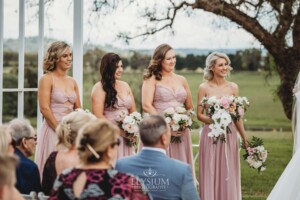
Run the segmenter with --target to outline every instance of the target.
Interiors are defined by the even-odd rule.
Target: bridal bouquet
[[[192,123],[192,119],[195,114],[195,112],[191,110],[187,110],[183,107],[174,107],[176,108],[171,107],[162,112],[164,113],[163,114],[167,123],[168,123],[172,131],[175,132],[183,131],[187,128],[191,128],[193,121]],[[171,142],[174,143],[181,143],[181,136],[173,136],[172,134],[171,138]]]
[[[133,138],[139,135],[139,125],[142,120],[142,118],[141,114],[137,112],[133,112],[128,115],[125,115],[124,111],[118,118],[117,121],[118,126],[124,131],[127,138],[125,138],[126,144],[129,146],[137,145],[135,140],[131,140],[128,138]]]
[[[243,117],[246,110],[249,105],[249,100],[245,97],[224,96],[219,99],[214,96],[211,97],[204,97],[201,102],[200,106],[201,105],[207,110],[207,114],[211,117],[213,123],[209,125],[210,130],[211,130],[208,134],[209,137],[213,138],[213,143],[216,143],[219,138],[222,142],[226,142],[226,134],[232,132],[228,126],[231,122],[236,121]]]
[[[248,163],[249,167],[257,169],[260,173],[261,172],[266,170],[266,167],[264,163],[266,160],[268,155],[268,151],[264,148],[263,144],[263,140],[259,138],[253,136],[252,140],[249,143],[249,147],[245,148],[244,144],[242,148],[244,148],[246,152],[243,156],[247,163]]]

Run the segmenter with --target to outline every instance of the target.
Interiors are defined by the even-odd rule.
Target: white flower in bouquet
[[[250,145],[246,148],[244,144],[243,147],[244,148],[246,152],[243,156],[246,161],[250,167],[257,169],[260,172],[265,171],[266,169],[264,162],[266,161],[268,154],[268,153],[264,146],[263,145],[263,140],[259,138],[253,136],[251,141],[247,143]]]
[[[176,107],[175,110],[176,113],[180,114],[184,114],[188,111],[183,107]]]
[[[260,169],[261,172],[266,170],[266,167],[262,166]]]
[[[173,131],[179,131],[180,127],[178,124],[175,124],[171,125],[172,132]]]
[[[163,113],[165,117],[166,122],[168,123],[172,131],[183,131],[187,128],[190,128],[192,125],[192,119],[190,119],[194,116],[193,111],[189,110],[187,110],[183,107],[174,107],[176,108],[170,107],[163,111]],[[180,136],[172,136],[171,141],[172,142],[180,143],[181,141]]]
[[[218,103],[218,101],[216,97],[217,96],[213,96],[209,98],[208,98],[207,102],[210,106],[211,105]]]
[[[126,116],[123,121],[123,124],[128,124],[132,125],[136,123],[135,119],[130,115],[128,116]]]
[[[175,113],[172,118],[175,124],[178,124],[182,117],[181,114],[179,114]]]
[[[169,107],[171,108],[168,108],[163,112],[164,114],[171,115],[175,114],[175,109],[173,107]]]
[[[134,112],[124,117],[122,116],[126,114],[124,113],[122,113],[118,118],[117,122],[119,126],[125,133],[127,137],[134,137],[138,135],[139,131],[139,125],[142,120],[142,118],[141,114],[137,112]],[[131,146],[135,144],[135,142],[132,142],[131,139],[125,137],[126,143],[129,146]]]
[[[171,122],[171,118],[170,117],[166,117],[165,120],[167,124],[170,124]]]
[[[252,165],[255,169],[257,169],[262,166],[262,161],[254,161]]]

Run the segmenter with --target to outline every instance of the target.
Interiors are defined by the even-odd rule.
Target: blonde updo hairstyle
[[[204,69],[204,74],[203,78],[206,80],[212,80],[214,76],[212,69],[213,69],[216,63],[217,59],[221,59],[219,58],[225,59],[228,65],[228,77],[230,74],[231,69],[232,71],[232,67],[230,66],[231,62],[229,58],[226,54],[218,52],[214,52],[210,54],[209,54],[207,58],[206,59],[206,65]]]
[[[148,79],[152,77],[152,75],[154,75],[156,80],[160,80],[162,79],[162,75],[161,73],[162,69],[162,65],[161,64],[166,55],[168,51],[173,49],[170,45],[166,44],[161,44],[154,50],[150,63],[143,77],[144,80]]]
[[[58,42],[53,42],[48,49],[46,54],[44,58],[43,67],[43,69],[45,73],[49,72],[54,71],[56,67],[56,63],[63,55],[66,51],[68,47],[69,48],[71,47],[66,43],[62,41],[56,41]]]
[[[93,163],[102,161],[104,154],[110,145],[111,145],[116,141],[120,134],[120,129],[115,125],[111,122],[105,119],[98,119],[89,122],[80,129],[76,143],[80,160],[85,164],[89,163]],[[94,153],[89,149],[91,148],[101,157],[97,158]]]
[[[61,121],[56,129],[56,132],[58,136],[58,141],[57,145],[62,145],[70,149],[70,148],[74,147],[76,142],[76,138],[78,134],[79,129],[83,126],[88,122],[94,120],[96,120],[96,117],[92,114],[88,112],[81,109],[76,109],[76,110],[63,117]]]

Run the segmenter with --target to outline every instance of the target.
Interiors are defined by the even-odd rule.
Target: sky
[[[147,40],[137,39],[132,40],[129,45],[121,40],[116,38],[117,33],[121,31],[133,31],[139,29],[136,27],[145,25],[146,21],[137,14],[142,10],[134,6],[122,8],[104,17],[98,18],[91,11],[90,0],[84,0],[84,43],[88,43],[105,46],[110,45],[123,49],[152,49],[162,43],[167,43],[176,48],[193,48],[208,49],[231,48],[261,48],[259,42],[251,35],[233,23],[229,23],[228,19],[223,19],[212,14],[198,10],[193,10],[192,16],[187,17],[185,13],[180,13],[174,24],[174,35],[170,34],[170,31],[163,31],[153,36],[149,36]],[[52,6],[46,10],[45,21],[45,37],[48,37],[66,41],[71,44],[73,40],[73,7],[70,0],[56,0]],[[18,38],[18,8],[19,0],[4,0],[4,38]],[[38,22],[36,14],[37,8],[27,7],[25,13],[25,18],[26,22],[25,31],[25,36],[38,36]]]

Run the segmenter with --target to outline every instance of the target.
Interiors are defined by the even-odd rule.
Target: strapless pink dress
[[[170,107],[174,107],[184,106],[187,96],[187,94],[184,88],[185,87],[180,87],[175,91],[169,88],[159,84],[156,84],[153,103],[154,108],[162,115],[163,111]],[[194,175],[193,155],[192,152],[192,144],[191,137],[189,129],[186,129],[184,134],[181,137],[182,142],[180,143],[171,143],[167,152],[167,153],[170,157],[184,162],[190,165],[191,169]]]
[[[129,110],[132,106],[132,99],[130,95],[129,95],[124,99],[122,99],[118,97],[118,102],[115,109],[109,108],[105,108],[104,113],[105,118],[106,118],[112,122],[115,123],[119,116],[123,114],[121,113],[125,113],[125,115],[127,115],[129,114]],[[120,144],[117,155],[117,159],[122,158],[120,157],[128,156],[133,154],[133,147],[126,145],[125,140],[123,137]]]
[[[240,159],[238,141],[238,134],[235,126],[232,122],[229,126],[231,133],[226,135],[227,139],[226,143],[219,141],[215,144],[213,144],[213,139],[208,136],[210,129],[208,124],[205,124],[202,131],[199,149],[199,164],[200,196],[201,200],[241,200],[241,191],[240,168]]]
[[[41,130],[37,137],[37,144],[35,156],[35,161],[39,169],[40,173],[41,177],[42,176],[45,163],[49,156],[53,151],[56,151],[56,147],[57,141],[58,140],[57,135],[54,130],[50,127],[46,121],[45,119],[44,121]],[[51,93],[50,106],[51,110],[54,115],[55,119],[59,122],[61,121],[62,117],[74,110],[74,104],[76,100],[76,95],[75,91],[70,95],[66,94],[65,92],[58,88],[53,88]],[[64,104],[69,101],[68,105]]]

